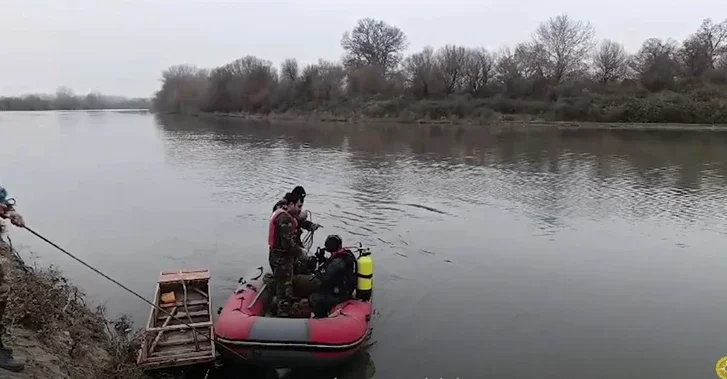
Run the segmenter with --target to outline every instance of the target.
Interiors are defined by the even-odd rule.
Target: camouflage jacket
[[[295,221],[292,216],[287,213],[283,213],[278,216],[275,225],[275,238],[272,249],[275,251],[290,253],[294,255],[298,255],[303,253],[300,245],[298,239],[294,225]]]
[[[313,223],[311,221],[307,220],[302,220],[298,217],[298,223],[300,227],[301,228],[310,231],[312,231],[313,227]],[[273,212],[274,212],[279,208],[284,206],[286,202],[283,198],[277,202],[276,203],[273,208]]]

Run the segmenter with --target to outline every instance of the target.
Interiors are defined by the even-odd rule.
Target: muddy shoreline
[[[3,342],[14,350],[14,358],[25,364],[25,371],[15,374],[0,368],[0,378],[51,378],[55,379],[98,378],[122,378],[139,379],[147,377],[136,367],[134,359],[137,347],[135,335],[127,318],[123,317],[113,320],[106,318],[104,306],[94,307],[87,302],[83,291],[66,279],[59,270],[53,267],[42,267],[15,257],[5,239],[0,240],[0,262],[11,290],[3,321],[7,331]]]
[[[349,118],[321,115],[313,113],[305,115],[293,114],[271,114],[265,115],[245,113],[204,113],[184,114],[164,112],[158,112],[159,115],[175,115],[185,117],[220,119],[231,119],[249,121],[258,121],[290,124],[303,122],[310,123],[320,123],[390,125],[394,124],[407,125],[437,125],[479,127],[486,127],[496,129],[514,129],[537,128],[568,129],[609,130],[687,131],[727,131],[727,124],[694,124],[672,123],[616,123],[532,120],[525,115],[519,120],[481,120],[471,119],[421,120],[409,121],[392,118]]]

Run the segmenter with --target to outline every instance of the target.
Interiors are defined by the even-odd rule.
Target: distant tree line
[[[151,109],[151,99],[139,98],[135,98],[131,99],[117,96],[110,96],[97,93],[91,93],[81,96],[73,94],[73,91],[65,87],[60,87],[54,95],[28,95],[20,97],[0,97],[0,111],[29,111],[52,110],[83,110],[106,109]]]
[[[681,42],[670,39],[650,38],[633,54],[628,53],[622,44],[608,39],[597,41],[592,24],[562,14],[541,23],[530,40],[496,52],[481,48],[449,44],[439,48],[427,47],[408,56],[403,55],[409,43],[403,30],[382,21],[367,18],[359,20],[352,30],[344,33],[341,42],[345,55],[339,62],[321,60],[301,68],[296,59],[287,59],[277,68],[269,61],[249,55],[211,70],[188,65],[173,66],[163,72],[161,89],[154,95],[153,108],[159,112],[188,113],[216,112],[258,114],[280,113],[329,115],[347,118],[392,118],[404,121],[468,118],[480,121],[524,119],[641,122],[727,123],[727,20],[718,23],[706,18],[694,33]]]

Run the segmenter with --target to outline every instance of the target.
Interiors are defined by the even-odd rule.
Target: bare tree
[[[404,61],[404,71],[410,88],[415,95],[419,97],[428,97],[434,92],[436,67],[436,57],[432,47],[426,46],[421,52],[413,54]]]
[[[548,76],[558,84],[568,76],[579,72],[584,69],[585,61],[589,56],[594,46],[595,28],[588,22],[571,20],[565,13],[540,24],[534,35],[534,43],[542,47],[540,53],[544,54],[541,58],[546,64]]]
[[[468,91],[473,95],[478,95],[488,84],[494,73],[495,57],[484,48],[477,48],[475,49],[467,49],[463,69],[463,80]]]
[[[286,59],[281,65],[281,70],[280,74],[281,76],[280,80],[285,80],[291,82],[297,82],[299,75],[299,68],[297,60],[294,58],[290,59]]]
[[[453,45],[446,45],[437,52],[436,61],[437,73],[446,94],[452,94],[461,88],[464,79],[463,72],[466,63],[467,55],[467,51],[464,47]]]
[[[679,66],[677,60],[677,45],[674,40],[668,39],[666,41],[656,38],[650,38],[644,42],[638,53],[633,56],[630,63],[630,67],[635,71],[643,85],[652,90],[660,90],[669,87],[674,81],[679,72]]]
[[[708,69],[713,68],[714,62],[714,58],[709,55],[707,46],[695,36],[693,36],[686,39],[683,43],[682,47],[678,52],[678,57],[679,59],[685,74],[689,76],[700,76],[705,73]]]
[[[180,113],[194,113],[206,109],[210,86],[209,75],[208,70],[203,70],[191,65],[175,65],[162,72],[162,88],[156,94],[153,101],[154,107],[162,111]]]
[[[347,70],[347,93],[354,95],[372,95],[390,92],[391,87],[387,82],[385,73],[382,67],[378,66],[363,66],[355,68],[351,68]]]
[[[598,50],[593,57],[593,68],[595,72],[596,80],[603,83],[619,80],[625,77],[628,69],[628,56],[622,44],[606,39],[602,42]]]
[[[340,96],[345,76],[345,70],[341,65],[319,59],[318,63],[313,65],[309,65],[304,68],[302,74],[302,80],[304,87],[305,96],[310,100],[329,100]]]
[[[719,55],[727,50],[727,19],[715,25],[710,18],[704,20],[695,36],[697,41],[705,48],[707,57],[709,58],[709,62],[710,68],[714,68],[715,60]]]
[[[534,80],[538,80],[546,78],[548,74],[548,69],[549,63],[547,60],[547,53],[544,46],[542,44],[535,42],[529,43],[519,43],[516,47],[514,54],[514,58],[518,63],[522,74],[525,79]]]
[[[715,68],[726,73],[727,73],[727,51],[725,51],[720,54],[716,60],[715,64]]]
[[[355,28],[350,32],[345,32],[340,43],[347,54],[344,60],[346,67],[377,66],[381,67],[387,72],[396,67],[402,59],[403,52],[408,46],[408,42],[404,33],[398,28],[381,21],[370,18],[360,19]]]
[[[504,48],[498,54],[498,58],[495,65],[495,77],[501,84],[506,86],[510,83],[524,78],[523,66],[514,52],[508,48]]]

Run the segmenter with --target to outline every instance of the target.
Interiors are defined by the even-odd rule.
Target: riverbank
[[[146,378],[142,372],[136,368],[135,361],[137,349],[136,339],[129,322],[125,317],[114,320],[107,320],[103,306],[92,309],[85,299],[84,293],[64,277],[60,271],[53,267],[44,268],[37,265],[28,268],[15,258],[7,243],[0,241],[0,262],[11,291],[3,321],[7,331],[3,342],[14,350],[14,357],[26,365],[24,372],[13,373],[0,369],[0,378],[38,378],[69,379],[84,378],[137,379]]]
[[[179,115],[189,117],[220,119],[234,119],[248,121],[259,121],[281,123],[297,123],[301,122],[314,123],[367,124],[406,124],[456,126],[486,126],[495,130],[502,129],[544,128],[605,130],[657,130],[677,131],[681,130],[698,131],[727,131],[727,123],[719,124],[662,123],[608,122],[549,121],[535,118],[525,115],[502,117],[498,119],[446,118],[438,120],[426,119],[404,120],[394,118],[360,117],[350,118],[337,116],[327,113],[314,112],[306,114],[294,112],[261,114],[210,112],[201,112],[186,114],[167,112],[162,112],[161,115]]]

